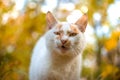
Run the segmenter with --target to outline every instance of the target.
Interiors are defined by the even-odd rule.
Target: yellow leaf
[[[111,50],[115,48],[117,45],[118,41],[118,37],[120,37],[120,32],[116,31],[114,31],[111,36],[111,37],[107,42],[106,40],[105,46],[107,50]]]
[[[111,39],[107,41],[105,45],[107,50],[111,50],[115,48],[117,44],[116,40],[115,39]]]

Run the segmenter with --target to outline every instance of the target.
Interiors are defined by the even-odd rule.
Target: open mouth
[[[58,45],[57,48],[62,51],[67,51],[71,48],[69,46],[63,45]]]
[[[68,50],[69,48],[63,45],[60,47],[62,50]]]
[[[62,45],[61,48],[64,48],[62,49],[66,48],[66,47]]]

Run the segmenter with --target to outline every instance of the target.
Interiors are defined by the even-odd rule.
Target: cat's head
[[[88,19],[86,14],[85,14],[74,23],[62,22],[58,22],[52,14],[51,12],[48,12],[46,16],[48,26],[49,30],[47,34],[46,41],[47,39],[47,44],[50,49],[56,51],[61,54],[65,54],[70,55],[70,54],[75,55],[77,55],[83,51],[85,44],[84,34],[87,24]]]

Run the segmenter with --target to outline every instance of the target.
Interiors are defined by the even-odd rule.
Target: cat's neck
[[[55,65],[61,67],[59,66],[71,65],[76,63],[76,59],[77,60],[81,59],[81,54],[80,54],[77,56],[72,57],[72,56],[65,55],[61,55],[57,53],[53,52],[55,53],[51,53],[52,66],[53,65]]]

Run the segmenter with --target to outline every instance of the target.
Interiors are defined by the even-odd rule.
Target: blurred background
[[[28,80],[28,76],[30,60],[32,52],[32,50],[36,42],[42,34],[44,34],[46,30],[46,20],[45,16],[47,11],[51,11],[56,17],[58,19],[61,21],[75,22],[81,15],[85,13],[88,14],[89,21],[88,24],[85,34],[87,45],[83,55],[83,67],[82,71],[81,80],[120,80],[120,0],[0,0],[0,80]]]

